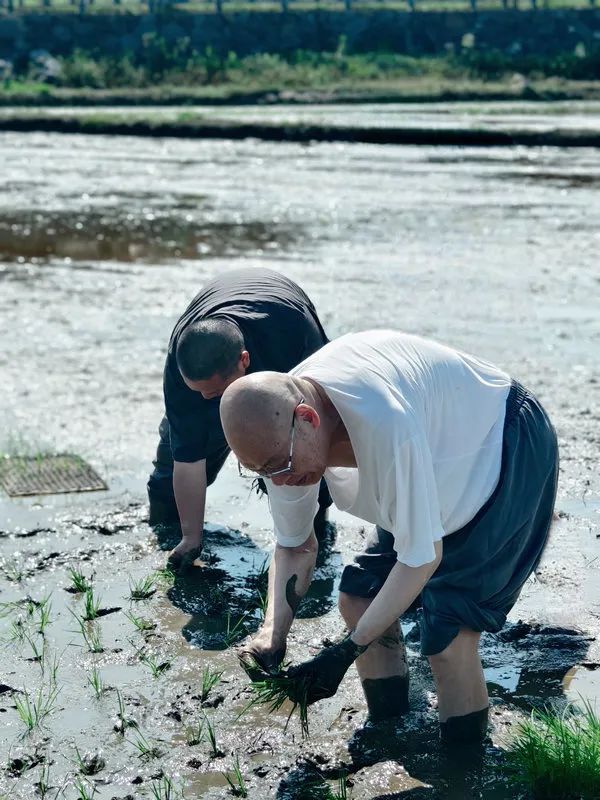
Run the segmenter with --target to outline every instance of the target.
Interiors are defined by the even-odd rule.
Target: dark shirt
[[[328,341],[311,301],[298,285],[276,272],[264,269],[242,269],[225,273],[207,284],[192,301],[175,326],[170,340],[164,373],[164,395],[174,461],[193,462],[210,457],[227,447],[219,415],[220,398],[205,400],[199,392],[193,391],[187,387],[179,371],[176,360],[176,350],[179,337],[187,326],[202,319],[218,317],[233,321],[242,332],[246,349],[250,355],[249,373],[266,370],[288,372]]]

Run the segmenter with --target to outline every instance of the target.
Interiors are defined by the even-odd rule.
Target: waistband
[[[525,388],[516,380],[512,380],[508,396],[506,402],[505,425],[516,417],[529,394]]]

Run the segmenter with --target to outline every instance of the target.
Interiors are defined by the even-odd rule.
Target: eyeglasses
[[[251,478],[257,475],[264,478],[271,479],[278,476],[292,472],[292,463],[294,442],[296,410],[300,404],[304,403],[305,399],[302,396],[299,401],[294,407],[291,428],[291,435],[289,455],[287,466],[273,471],[263,470],[251,470],[252,475],[247,473],[238,460],[238,472],[241,477]]]

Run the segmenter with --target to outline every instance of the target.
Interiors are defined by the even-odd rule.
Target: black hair
[[[196,322],[185,328],[178,340],[176,352],[176,361],[181,374],[189,380],[195,381],[208,379],[217,374],[224,379],[234,372],[244,348],[244,337],[235,323],[219,318],[212,318]]]

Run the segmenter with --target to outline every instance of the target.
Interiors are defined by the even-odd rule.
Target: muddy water
[[[323,797],[323,781],[350,772],[356,797],[506,797],[502,751],[519,719],[542,702],[595,696],[598,685],[600,484],[597,471],[599,402],[597,355],[600,343],[598,254],[600,157],[595,151],[461,149],[173,141],[2,134],[0,138],[1,189],[0,200],[1,445],[7,450],[71,450],[87,458],[110,484],[108,493],[11,501],[0,494],[0,601],[9,604],[0,624],[6,645],[0,653],[0,719],[0,792],[30,799],[44,756],[50,765],[50,783],[75,799],[76,752],[103,750],[104,768],[89,779],[100,798],[149,797],[163,772],[187,786],[186,797],[228,797],[223,771],[232,770],[236,753],[251,797],[308,797],[308,785]],[[230,646],[259,625],[261,572],[272,543],[267,508],[228,464],[209,495],[206,567],[171,587],[162,580],[148,601],[130,601],[130,585],[160,567],[177,534],[166,530],[157,537],[145,524],[144,486],[161,412],[161,373],[167,339],[173,322],[205,278],[239,265],[268,265],[298,280],[313,298],[331,337],[358,328],[394,326],[445,340],[494,360],[536,390],[556,423],[563,451],[558,520],[540,571],[527,585],[503,635],[485,637],[482,653],[493,705],[491,742],[482,761],[450,762],[436,749],[435,701],[429,671],[419,655],[417,618],[407,617],[413,710],[406,721],[383,733],[362,728],[365,712],[356,675],[351,671],[338,695],[311,710],[311,737],[303,743],[295,719],[284,734],[285,710],[271,716],[256,708],[237,718],[250,698]],[[363,530],[356,520],[336,513],[337,539],[330,539],[290,641],[289,657],[299,660],[341,630],[335,602],[337,576],[361,545]],[[92,580],[103,607],[120,609],[98,619],[104,652],[88,652],[72,614],[83,609],[83,598],[67,592],[69,568],[79,564]],[[43,726],[24,738],[13,690],[50,689],[55,658],[59,695]],[[43,674],[28,640],[15,637],[19,618],[39,649],[42,641],[22,602],[28,595],[37,601],[52,595]],[[215,726],[220,757],[212,757],[208,742],[188,746],[186,737],[204,711]],[[119,690],[126,714],[162,755],[139,758],[134,727],[115,732]],[[224,672],[202,709],[198,684],[205,665]],[[146,637],[135,630],[126,610],[158,624]],[[87,681],[95,665],[108,688],[98,699]],[[155,679],[141,655],[169,665]]]

